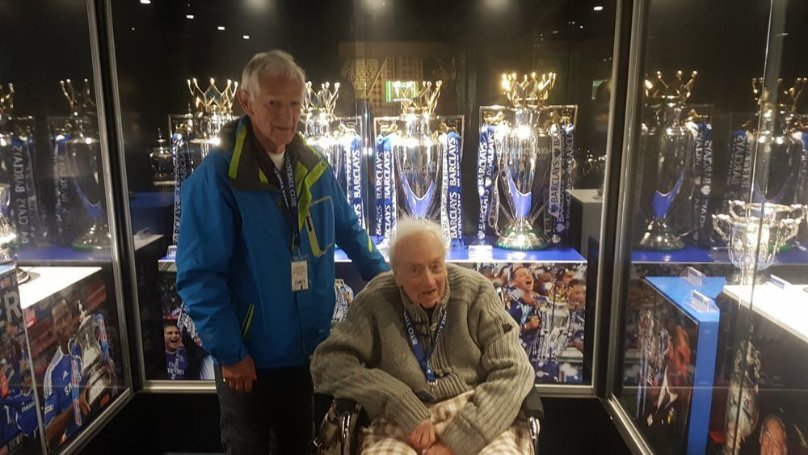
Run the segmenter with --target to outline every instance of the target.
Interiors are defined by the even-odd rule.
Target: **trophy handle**
[[[730,222],[730,216],[725,214],[718,214],[713,216],[713,228],[724,240],[729,241],[729,236],[726,229],[725,231],[720,225],[729,226]]]
[[[783,244],[797,235],[801,221],[800,217],[795,219],[788,219],[783,221],[783,224],[786,229],[786,234],[782,240]]]
[[[791,214],[791,218],[799,223],[805,216],[806,218],[806,213],[805,206],[801,204],[792,204],[791,207],[792,211]]]
[[[733,219],[742,218],[746,216],[745,212],[745,208],[746,204],[742,201],[738,200],[733,200],[729,202],[729,208],[728,212]]]

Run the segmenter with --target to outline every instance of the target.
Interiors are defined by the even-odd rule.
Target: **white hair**
[[[440,245],[444,258],[447,252],[447,243],[440,225],[430,220],[418,219],[407,216],[403,216],[396,221],[395,230],[391,236],[389,244],[388,255],[391,266],[395,269],[395,258],[397,255],[397,247],[399,242],[404,239],[416,235],[431,235],[437,240]]]
[[[245,66],[242,73],[241,89],[248,93],[250,98],[259,93],[259,80],[261,76],[266,75],[273,76],[284,75],[290,78],[299,80],[304,91],[305,87],[306,76],[304,70],[298,65],[290,54],[281,50],[272,50],[272,51],[255,54]]]

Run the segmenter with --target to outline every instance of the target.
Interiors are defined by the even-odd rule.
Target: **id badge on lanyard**
[[[305,290],[309,289],[308,270],[308,262],[307,257],[299,253],[299,237],[300,235],[297,224],[298,211],[296,191],[289,154],[287,153],[284,160],[286,175],[286,180],[284,181],[283,177],[277,168],[273,168],[281,188],[283,196],[290,214],[290,221],[293,238],[291,270],[291,288],[293,292]]]

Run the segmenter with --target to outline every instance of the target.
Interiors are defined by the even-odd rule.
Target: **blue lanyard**
[[[292,229],[293,244],[299,245],[298,209],[297,199],[294,179],[291,162],[289,156],[290,151],[287,151],[284,157],[284,165],[286,172],[286,178],[285,180],[275,165],[271,166],[280,186],[284,201],[289,211],[290,221],[290,225]]]
[[[439,336],[444,328],[446,323],[448,311],[444,311],[443,315],[441,319],[433,340],[431,349],[429,353],[425,353],[422,344],[418,342],[412,322],[406,310],[404,310],[403,314],[411,348],[416,357],[429,385],[434,386],[437,382],[436,377],[430,363],[429,358],[436,348]]]

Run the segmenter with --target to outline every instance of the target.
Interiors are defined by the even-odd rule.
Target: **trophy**
[[[34,178],[34,159],[36,155],[34,140],[34,119],[29,116],[13,116],[14,84],[8,84],[6,90],[0,84],[0,183],[9,184],[8,204],[6,218],[12,225],[17,235],[16,243],[21,247],[34,246],[44,241],[46,235],[39,210],[37,190]]]
[[[362,226],[366,227],[363,184],[364,165],[362,160],[363,148],[362,124],[360,117],[336,117],[334,112],[339,93],[340,84],[324,82],[318,91],[312,90],[312,82],[307,82],[303,105],[304,136],[309,144],[321,152],[326,158],[339,185],[344,191]]]
[[[762,78],[754,78],[752,81],[754,97],[760,108],[757,131],[752,131],[751,138],[757,149],[754,154],[754,171],[752,179],[752,202],[765,202],[777,204],[788,204],[802,202],[795,200],[797,181],[804,151],[803,144],[792,135],[797,119],[796,108],[807,80],[799,77],[793,86],[782,90],[782,79],[777,80],[776,96],[765,86]]]
[[[87,402],[91,409],[98,409],[102,398],[112,390],[114,394],[115,376],[113,364],[109,351],[109,346],[105,324],[104,316],[100,314],[90,315],[82,314],[81,323],[76,333],[69,343],[69,348],[74,371],[72,379],[87,390]],[[81,413],[76,417],[81,419]]]
[[[376,138],[376,234],[382,236],[383,246],[394,228],[395,211],[419,219],[439,219],[446,238],[455,246],[463,245],[460,188],[460,168],[462,141],[463,116],[439,116],[434,114],[443,82],[392,81],[393,100],[401,103],[401,115],[397,117],[379,117],[374,120],[374,130]]]
[[[55,160],[57,184],[57,222],[61,221],[63,240],[67,241],[72,238],[71,246],[79,250],[94,250],[110,247],[110,236],[104,206],[104,194],[102,168],[101,148],[97,133],[95,103],[91,94],[91,87],[86,78],[82,92],[76,91],[71,81],[68,79],[59,81],[62,91],[70,106],[71,115],[64,121],[60,134],[56,136]],[[86,225],[71,224],[72,212],[77,207],[83,207]]]
[[[150,163],[154,173],[153,178],[154,185],[159,188],[164,188],[175,184],[174,161],[175,161],[174,150],[168,146],[167,140],[163,138],[161,130],[158,128],[157,132],[158,136],[157,142],[157,146],[153,147],[149,157]]]
[[[496,147],[499,153],[497,160],[500,180],[505,190],[512,214],[512,218],[496,242],[497,246],[509,249],[525,250],[546,248],[549,242],[542,232],[537,232],[532,225],[536,217],[532,215],[534,205],[533,196],[538,189],[543,187],[548,173],[548,165],[551,158],[553,141],[549,129],[540,122],[543,109],[550,91],[554,85],[556,77],[555,73],[545,73],[539,78],[537,74],[525,75],[520,81],[515,74],[503,74],[501,82],[503,90],[513,106],[513,122],[502,122],[497,129]]]
[[[187,114],[169,116],[170,143],[174,160],[175,199],[174,216],[174,225],[172,243],[176,244],[179,232],[179,223],[181,215],[181,188],[184,181],[201,162],[210,150],[220,145],[219,132],[224,125],[239,118],[232,114],[232,107],[239,83],[227,80],[223,91],[216,86],[215,79],[211,78],[208,88],[203,91],[196,78],[186,80],[187,86],[192,98],[193,108],[189,105]]]
[[[746,203],[742,201],[730,201],[729,214],[713,215],[714,228],[728,243],[729,256],[732,263],[740,269],[739,284],[753,284],[755,271],[767,269],[773,261],[776,253],[792,238],[798,233],[799,226],[805,215],[804,207],[798,204],[788,205],[765,203]]]
[[[481,254],[490,253],[491,246],[486,242],[487,228],[492,223],[489,219],[493,203],[494,187],[497,171],[497,127],[505,124],[504,107],[480,107],[480,131],[477,164],[477,187],[480,210],[475,241],[469,248],[470,256],[474,252]]]
[[[696,134],[685,118],[689,108],[685,104],[690,96],[697,74],[696,70],[692,72],[689,81],[684,82],[682,71],[677,71],[675,79],[669,83],[664,82],[661,71],[657,71],[656,84],[646,80],[645,89],[647,99],[654,104],[650,106],[653,116],[653,124],[645,138],[647,147],[658,151],[658,163],[655,177],[655,188],[651,202],[652,216],[640,241],[640,246],[646,249],[668,251],[678,250],[684,248],[684,244],[675,231],[669,224],[670,208],[685,186],[688,175],[687,170],[693,159],[696,144],[695,140]]]
[[[10,221],[9,213],[11,186],[6,183],[0,183],[0,264],[7,264],[16,260],[16,256],[14,252],[17,240],[17,234],[14,227]]]

